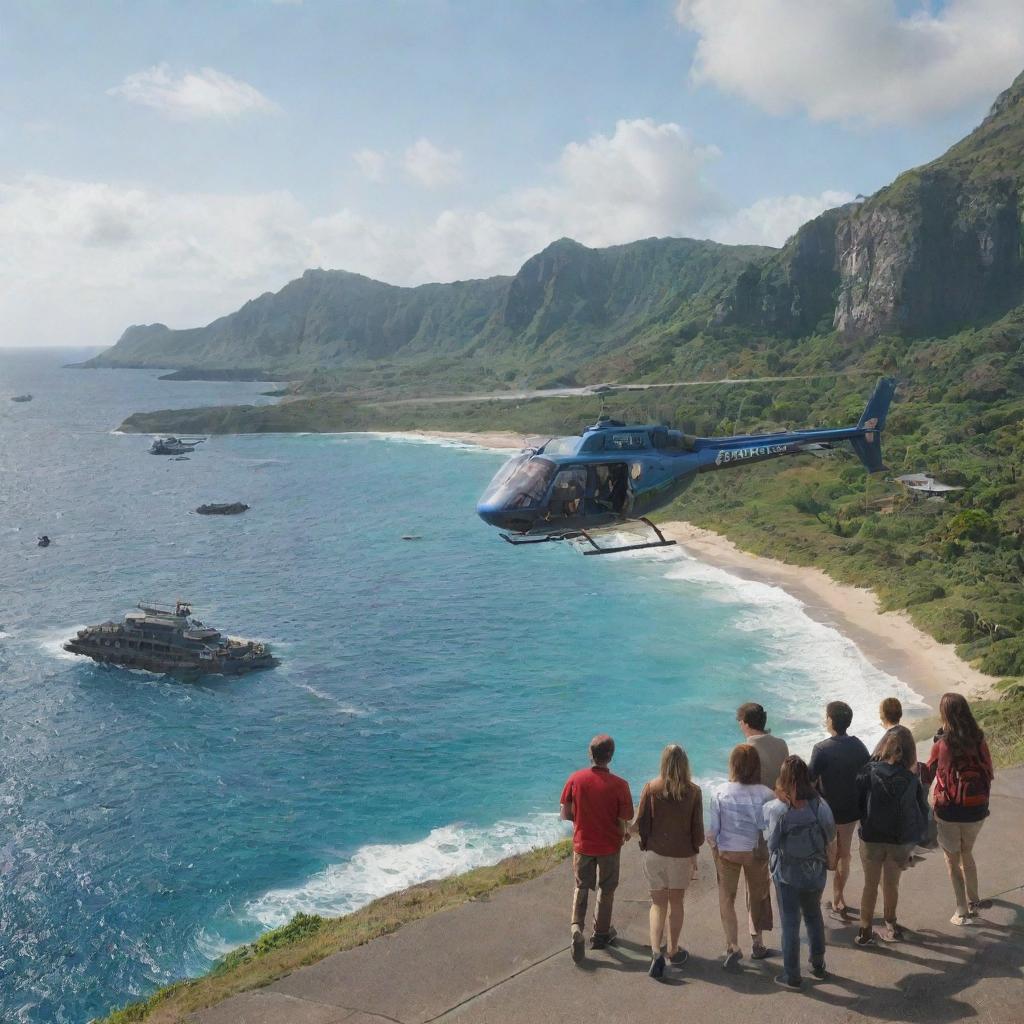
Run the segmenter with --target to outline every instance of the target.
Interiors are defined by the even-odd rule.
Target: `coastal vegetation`
[[[335,919],[299,913],[286,925],[266,933],[253,942],[233,950],[215,964],[208,974],[161,988],[147,998],[114,1011],[95,1024],[175,1024],[191,1013],[221,1001],[232,995],[266,985],[300,967],[312,964],[338,951],[355,948],[421,918],[487,896],[502,887],[536,877],[562,862],[572,852],[569,840],[504,859],[496,865],[476,869],[450,878],[427,882],[375,900],[362,909]]]

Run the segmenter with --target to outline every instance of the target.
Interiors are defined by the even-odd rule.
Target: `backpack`
[[[817,888],[827,869],[827,841],[825,831],[819,820],[820,798],[808,805],[814,811],[814,819],[787,825],[785,816],[782,823],[779,846],[773,856],[773,871],[782,881],[800,888]]]
[[[949,795],[956,805],[967,808],[974,808],[987,806],[990,794],[990,782],[986,769],[977,756],[971,756],[962,767],[954,763],[953,772],[953,792]]]
[[[872,762],[869,767],[866,811],[862,819],[861,836],[864,841],[903,844],[920,841],[924,825],[918,799],[918,779],[906,769],[896,773],[885,770],[890,767],[883,762]]]

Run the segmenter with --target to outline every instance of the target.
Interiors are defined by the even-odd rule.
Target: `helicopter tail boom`
[[[885,426],[888,410],[896,388],[896,381],[892,378],[881,378],[866,405],[857,427],[864,432],[850,439],[850,443],[861,462],[869,473],[877,472],[885,469],[881,451],[881,433]]]

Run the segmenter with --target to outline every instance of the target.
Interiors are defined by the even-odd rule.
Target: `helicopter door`
[[[581,512],[587,484],[587,471],[582,467],[563,468],[557,475],[552,486],[548,507],[551,518],[570,518],[577,515]]]
[[[598,464],[592,467],[593,474],[592,499],[594,513],[611,512],[617,515],[627,514],[629,501],[629,471],[627,463],[613,463],[609,464]]]

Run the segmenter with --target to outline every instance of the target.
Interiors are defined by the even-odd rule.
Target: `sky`
[[[978,124],[997,94],[1024,68],[1023,0],[272,0],[0,0],[0,346],[111,345],[129,324],[161,322],[177,328],[203,324],[315,267],[346,269],[400,285],[514,273],[527,257],[563,235],[597,247],[666,234],[780,246],[799,225],[824,209],[877,190],[901,171],[932,159]]]

